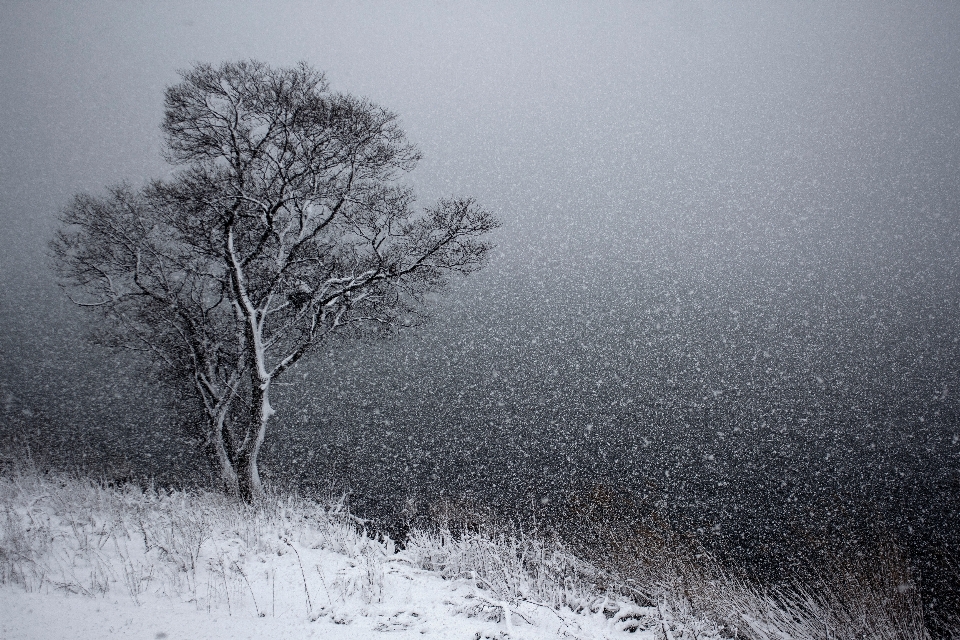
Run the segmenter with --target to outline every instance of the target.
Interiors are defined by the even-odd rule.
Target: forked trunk
[[[263,498],[264,493],[257,462],[260,449],[264,440],[267,423],[274,412],[270,404],[269,397],[270,379],[253,386],[253,396],[251,406],[251,432],[238,453],[236,463],[239,486],[239,495],[246,503],[257,503]]]
[[[240,497],[240,488],[237,471],[234,467],[234,463],[230,458],[224,438],[224,423],[226,415],[226,411],[222,411],[217,418],[212,439],[213,446],[221,481],[226,492],[233,496]]]

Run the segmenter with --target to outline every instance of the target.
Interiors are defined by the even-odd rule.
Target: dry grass
[[[681,538],[668,530],[632,532],[619,528],[611,529],[602,559],[595,559],[633,593],[637,602],[656,607],[665,624],[663,636],[669,631],[674,638],[704,638],[712,635],[753,640],[931,640],[918,587],[905,553],[893,543],[881,546],[862,558],[834,557],[823,568],[811,570],[806,578],[786,578],[778,586],[764,586],[728,571],[692,540]],[[947,631],[949,637],[960,637],[960,630]]]
[[[355,520],[338,502],[324,505],[300,499],[273,497],[254,509],[217,493],[175,491],[132,485],[114,486],[67,474],[44,473],[25,465],[0,474],[0,584],[17,584],[27,591],[58,590],[93,596],[120,589],[138,603],[145,593],[178,597],[206,609],[245,606],[264,614],[269,585],[276,582],[277,572],[305,573],[305,568],[296,566],[297,548],[322,549],[355,558],[384,557],[382,547],[359,529]],[[379,585],[367,581],[364,585],[372,600]],[[361,585],[350,583],[343,587],[352,595]]]
[[[885,640],[930,640],[920,599],[905,557],[892,545],[866,562],[839,564],[817,581],[766,588],[728,574],[692,543],[669,536],[610,529],[604,546],[587,560],[553,535],[536,535],[476,518],[469,526],[451,527],[449,520],[411,533],[404,550],[396,555],[391,540],[374,540],[339,502],[318,503],[293,497],[272,497],[255,509],[216,493],[175,491],[127,485],[117,486],[66,474],[44,473],[27,465],[9,465],[0,475],[0,584],[17,585],[28,591],[58,590],[95,597],[119,589],[137,603],[149,595],[180,598],[206,610],[255,611],[259,616],[274,615],[280,606],[314,615],[318,610],[354,599],[367,604],[382,600],[385,563],[399,560],[475,586],[481,607],[506,622],[523,611],[549,609],[562,619],[576,614],[604,614],[616,630],[646,631],[666,640],[741,638],[752,640],[840,640],[866,638]],[[328,550],[346,559],[335,572],[303,561],[300,555],[312,549]],[[281,573],[288,586],[281,603],[275,588]]]

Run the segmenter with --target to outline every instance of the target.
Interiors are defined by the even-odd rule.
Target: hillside
[[[0,479],[0,639],[184,638],[369,638],[388,632],[391,637],[482,638],[600,638],[639,637],[629,633],[654,624],[651,610],[641,609],[596,588],[589,580],[599,572],[555,545],[514,537],[462,537],[414,532],[404,550],[398,552],[390,539],[371,539],[358,521],[336,504],[323,505],[301,500],[275,498],[259,510],[245,507],[217,494],[144,490],[135,486],[111,487],[64,475],[20,473]]]
[[[428,529],[412,529],[401,548],[387,536],[370,534],[369,524],[355,517],[338,501],[317,502],[290,496],[271,496],[255,509],[210,490],[183,491],[95,481],[80,476],[40,471],[32,465],[8,462],[0,474],[0,640],[90,640],[102,638],[186,639],[255,638],[262,640],[309,637],[349,640],[375,637],[514,640],[643,638],[669,640],[862,638],[920,640],[931,639],[913,577],[894,546],[858,566],[835,567],[818,584],[793,582],[772,586],[755,585],[720,568],[701,552],[641,538],[618,540],[610,529],[607,557],[596,554],[593,563],[578,557],[553,534],[440,519]],[[945,637],[960,636],[947,628]]]

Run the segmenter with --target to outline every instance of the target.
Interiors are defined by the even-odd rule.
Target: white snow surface
[[[382,603],[366,604],[350,599],[329,601],[315,606],[308,616],[304,602],[296,603],[293,595],[303,587],[289,576],[277,586],[283,603],[277,611],[268,611],[264,617],[258,617],[249,598],[239,597],[229,612],[225,605],[207,609],[192,602],[160,594],[141,595],[139,604],[126,594],[118,593],[90,596],[57,592],[49,589],[27,594],[21,587],[8,585],[0,588],[0,639],[9,640],[91,640],[104,638],[155,639],[245,639],[318,638],[344,640],[372,638],[498,638],[581,638],[654,637],[618,630],[614,621],[601,614],[580,615],[543,610],[531,605],[511,610],[511,631],[495,605],[473,595],[467,585],[452,583],[396,562],[389,572]],[[338,564],[335,558],[325,558],[333,567]]]
[[[63,476],[23,475],[0,478],[0,640],[89,640],[103,638],[183,639],[366,638],[535,639],[558,638],[657,638],[652,613],[593,589],[574,560],[559,547],[476,538],[470,543],[420,532],[406,549],[397,553],[391,540],[376,540],[364,534],[344,511],[303,501],[275,500],[266,508],[254,511],[217,495],[110,488]],[[570,576],[557,582],[550,572],[559,567]],[[534,558],[542,567],[525,571]]]

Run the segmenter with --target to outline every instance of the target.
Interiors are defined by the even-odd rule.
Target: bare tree
[[[274,410],[270,401],[271,385],[336,331],[402,324],[423,311],[425,296],[442,289],[453,274],[467,274],[483,266],[491,247],[483,237],[498,226],[497,220],[469,199],[446,199],[425,210],[415,210],[413,193],[396,181],[419,160],[419,151],[408,142],[393,113],[362,99],[330,92],[323,74],[305,65],[277,70],[256,61],[196,66],[181,74],[183,81],[167,90],[164,128],[167,158],[179,169],[174,177],[139,190],[117,187],[105,197],[77,196],[62,216],[63,227],[53,242],[58,271],[78,304],[100,309],[110,321],[118,345],[145,351],[176,381],[190,385],[205,412],[205,431],[226,487],[246,500],[256,500],[263,491],[256,460]]]

